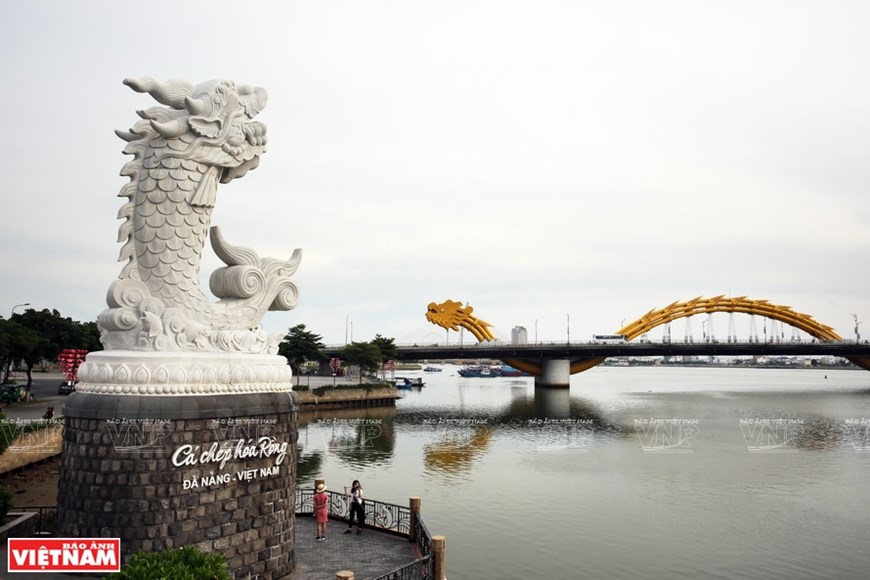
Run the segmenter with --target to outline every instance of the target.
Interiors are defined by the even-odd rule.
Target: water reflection
[[[837,420],[817,414],[776,413],[766,412],[765,413],[739,419],[739,427],[750,452],[756,453],[769,452],[788,452],[802,450],[827,450],[840,448],[845,444],[851,443],[852,438],[846,425]]]
[[[397,414],[397,407],[389,406],[377,407],[350,409],[327,410],[307,409],[299,412],[298,417],[298,423],[300,428],[312,423],[325,420],[341,420],[370,419],[380,421],[389,421],[395,418]]]
[[[395,407],[376,407],[374,408],[305,412],[299,414],[300,442],[300,461],[318,454],[319,451],[307,456],[305,452],[307,448],[324,449],[340,461],[353,466],[369,466],[383,464],[390,461],[394,452],[396,437],[394,423],[397,411]]]
[[[613,422],[593,403],[581,397],[572,397],[568,389],[558,389],[536,388],[530,397],[528,392],[518,391],[512,393],[513,397],[505,413],[497,418],[498,422],[510,424],[544,424],[551,423],[584,425],[589,430],[600,433],[622,433],[627,431],[626,427]]]
[[[436,440],[423,446],[424,458],[424,464],[427,470],[455,474],[469,471],[472,465],[484,455],[490,446],[492,438],[492,431],[489,426],[481,425],[475,425],[445,424],[442,429],[436,429],[434,437]]]
[[[323,462],[323,455],[321,451],[315,451],[307,454],[300,452],[298,456],[297,465],[297,481],[308,481],[314,479],[321,470]]]

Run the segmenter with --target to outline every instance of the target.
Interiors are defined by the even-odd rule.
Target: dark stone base
[[[187,545],[224,554],[237,577],[276,579],[289,575],[294,566],[294,528],[297,433],[297,407],[294,393],[203,396],[125,396],[72,393],[64,409],[65,427],[59,485],[58,535],[62,537],[120,537],[124,561],[139,551],[161,551]],[[241,457],[233,452],[240,442],[255,449],[263,436],[279,446],[270,448],[267,456]],[[225,465],[208,450],[230,449]]]

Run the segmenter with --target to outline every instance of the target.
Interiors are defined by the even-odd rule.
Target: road
[[[58,395],[58,387],[65,377],[62,373],[57,372],[39,373],[34,372],[33,377],[33,385],[31,389],[33,400],[25,402],[14,403],[4,407],[3,412],[7,419],[41,419],[49,407],[54,407],[55,416],[60,416],[67,395]],[[20,386],[26,384],[26,373],[17,373],[13,376]]]

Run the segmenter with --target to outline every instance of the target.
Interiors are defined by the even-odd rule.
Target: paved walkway
[[[327,540],[323,542],[315,541],[316,527],[313,516],[296,516],[296,566],[294,572],[289,576],[289,580],[335,580],[337,572],[347,570],[354,572],[354,580],[361,580],[379,577],[394,569],[409,563],[416,559],[412,543],[404,538],[367,529],[357,536],[355,526],[353,534],[343,534],[347,527],[344,522],[329,520],[327,531]]]

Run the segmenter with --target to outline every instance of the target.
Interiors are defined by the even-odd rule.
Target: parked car
[[[58,388],[58,395],[67,395],[75,391],[75,387],[76,381],[66,380],[62,382]]]
[[[21,399],[21,387],[16,385],[2,385],[0,388],[0,402],[7,404],[20,401]]]

